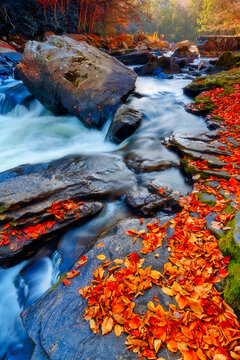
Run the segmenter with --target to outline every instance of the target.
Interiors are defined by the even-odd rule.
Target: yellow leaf
[[[149,310],[155,312],[156,310],[154,303],[151,301],[149,302],[148,302],[147,306]]]
[[[98,329],[94,320],[92,319],[90,319],[90,327],[93,333],[97,333],[98,331]]]
[[[154,349],[156,353],[157,354],[161,346],[162,342],[160,339],[156,339],[155,341],[154,339]]]
[[[173,296],[172,289],[165,287],[163,287],[162,290],[166,295]]]
[[[122,333],[123,329],[123,327],[117,324],[116,324],[114,328],[115,334],[118,338]]]
[[[115,259],[113,262],[116,264],[123,264],[123,260],[119,259]]]
[[[214,356],[213,360],[226,360],[226,356],[222,354],[218,354],[214,355]]]
[[[230,351],[230,354],[233,359],[239,360],[240,358],[240,354],[238,354],[232,351]],[[223,359],[225,360],[227,358]]]
[[[102,325],[102,336],[106,335],[107,334],[112,331],[113,325],[113,319],[109,317],[106,317],[103,322]]]
[[[152,270],[150,274],[151,278],[156,279],[156,280],[160,278],[161,277],[161,273],[159,271],[153,270]]]
[[[96,257],[100,260],[105,260],[106,258],[106,256],[102,254],[101,254]]]

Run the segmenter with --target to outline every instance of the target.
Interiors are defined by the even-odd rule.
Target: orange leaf
[[[162,290],[165,294],[169,296],[173,296],[172,289],[165,287],[163,287]]]
[[[96,245],[96,247],[100,247],[104,246],[104,243],[100,243]]]
[[[115,335],[118,337],[122,334],[123,328],[123,327],[117,324],[116,324],[114,328]]]

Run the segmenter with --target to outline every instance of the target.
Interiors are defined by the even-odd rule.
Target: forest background
[[[124,33],[134,34],[139,31],[143,31],[148,34],[157,33],[160,38],[164,34],[164,39],[170,41],[195,40],[198,35],[221,34],[240,35],[240,0],[118,0],[0,0],[0,34],[4,36],[13,35],[21,35],[27,38],[33,38],[41,35],[48,31],[59,33],[81,33],[96,34],[104,37]]]

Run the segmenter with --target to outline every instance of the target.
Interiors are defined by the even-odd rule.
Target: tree
[[[198,22],[200,26],[199,30],[202,32],[218,33],[222,34],[222,33],[234,35],[240,35],[240,4],[239,0],[203,0],[203,8],[201,12],[199,17]]]

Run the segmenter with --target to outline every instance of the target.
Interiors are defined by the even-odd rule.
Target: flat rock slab
[[[128,169],[118,155],[101,155],[74,157],[67,157],[60,160],[38,165],[26,165],[4,172],[0,174],[0,229],[1,234],[0,241],[7,242],[5,238],[10,236],[11,241],[5,245],[0,246],[0,264],[8,266],[11,262],[15,262],[35,248],[42,245],[42,239],[48,240],[57,235],[59,231],[75,225],[83,221],[87,221],[90,217],[99,213],[103,206],[102,202],[107,198],[112,199],[119,198],[132,187],[136,185],[134,174]],[[52,210],[53,204],[63,204],[70,201],[70,211],[64,209],[64,217],[57,218]],[[26,237],[26,232],[31,235]]]
[[[103,204],[100,202],[86,202],[79,206],[79,210],[77,213],[73,211],[70,212],[60,220],[57,220],[54,216],[49,213],[42,214],[42,217],[34,217],[32,214],[31,227],[20,227],[17,229],[19,236],[11,236],[11,241],[6,245],[0,247],[0,265],[4,267],[11,266],[33,255],[33,253],[39,249],[47,241],[51,240],[64,231],[89,220],[93,216],[98,214],[103,208]],[[38,233],[37,229],[39,225],[45,229]],[[3,227],[0,227],[0,231],[7,232]],[[35,231],[30,230],[34,226],[36,226]],[[34,235],[27,237],[28,233]],[[37,230],[37,236],[35,232]],[[15,230],[14,226],[13,230]]]
[[[135,72],[124,65],[111,56],[84,42],[78,42],[66,36],[52,36],[45,42],[29,41],[26,45],[20,64],[16,68],[16,74],[28,88],[31,93],[47,108],[57,114],[61,113],[68,112],[78,117],[86,126],[99,128],[120,103],[123,97],[127,96],[134,88],[137,76]]]
[[[17,210],[21,208],[20,213],[27,206],[37,202],[45,202],[42,205],[44,209],[49,207],[54,201],[60,201],[70,198],[79,198],[82,200],[87,200],[95,198],[101,198],[113,196],[119,196],[136,182],[133,174],[126,166],[123,162],[120,156],[114,155],[102,154],[96,155],[68,157],[55,161],[37,165],[24,165],[2,173],[0,175],[0,202],[1,218],[10,216],[10,211],[14,211],[14,216]]]
[[[47,359],[58,360],[105,360],[106,357],[112,360],[124,360],[137,359],[138,355],[128,351],[125,343],[125,336],[122,334],[118,339],[113,332],[103,337],[100,334],[94,335],[90,329],[89,323],[83,320],[84,313],[87,303],[78,293],[78,288],[82,288],[89,284],[92,279],[93,272],[102,262],[95,257],[100,254],[105,254],[107,259],[112,260],[119,258],[124,259],[130,252],[137,252],[142,258],[140,239],[133,245],[132,238],[125,234],[124,232],[133,228],[141,229],[145,227],[139,224],[139,219],[129,218],[121,221],[115,225],[102,236],[98,239],[97,243],[104,243],[103,247],[99,248],[95,246],[86,254],[88,261],[80,270],[80,275],[73,279],[71,284],[66,287],[61,283],[51,290],[42,298],[29,308],[22,315],[23,321],[29,335],[35,344],[35,349],[31,360],[43,360]],[[135,310],[138,313],[142,313],[147,310],[147,303],[151,300],[153,296],[157,296],[162,306],[166,309],[168,304],[173,303],[173,299],[164,294],[159,287],[155,286],[150,290],[145,292],[144,295],[137,298]],[[154,253],[148,254],[145,258],[143,268],[151,265],[154,270],[163,271],[164,264],[170,255],[164,242],[162,247],[157,249]],[[168,359],[174,360],[179,358],[179,354],[172,354],[165,349],[159,352],[158,356]],[[160,254],[157,260],[154,254]]]

